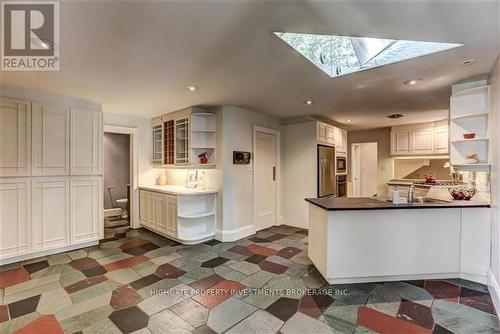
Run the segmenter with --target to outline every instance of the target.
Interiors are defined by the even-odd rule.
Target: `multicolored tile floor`
[[[457,279],[340,285],[328,285],[307,258],[307,231],[289,227],[281,226],[264,230],[251,237],[232,243],[213,241],[193,246],[184,246],[145,230],[128,230],[125,236],[106,240],[97,246],[1,267],[0,280],[0,333],[190,333],[349,333],[499,333],[500,325],[486,287],[472,282]]]

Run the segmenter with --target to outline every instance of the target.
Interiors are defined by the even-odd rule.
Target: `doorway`
[[[280,165],[279,154],[279,131],[271,129],[254,126],[254,155],[253,159],[254,167],[254,222],[255,232],[278,224],[279,182],[279,169]]]
[[[352,146],[351,162],[352,184],[352,197],[370,197],[376,195],[378,191],[378,142],[371,142],[369,143],[353,143]]]
[[[104,220],[100,238],[105,239],[123,236],[129,228],[139,228],[138,174],[137,136],[138,130],[134,128],[110,125],[104,125],[103,144],[103,196]]]

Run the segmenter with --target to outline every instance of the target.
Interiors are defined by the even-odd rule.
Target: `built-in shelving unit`
[[[489,140],[490,124],[489,120],[490,100],[490,86],[481,85],[456,92],[452,95],[450,103],[450,144],[451,142],[450,157],[451,163],[465,169],[468,167],[473,168],[489,166],[490,162],[490,149]],[[473,163],[469,162],[466,157],[473,154],[477,155],[478,163]],[[471,133],[475,134],[475,137],[471,139],[465,139],[463,135]]]
[[[216,164],[216,115],[201,109],[192,107],[155,118],[152,122],[152,131],[153,135],[152,150],[152,165],[157,166],[182,167],[207,168],[213,168]],[[204,164],[200,156],[205,154],[208,160]]]

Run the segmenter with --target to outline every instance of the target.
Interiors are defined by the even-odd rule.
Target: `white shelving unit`
[[[206,152],[208,160],[207,166],[214,166],[216,162],[216,157],[215,153],[216,149],[216,121],[215,114],[209,113],[196,112],[191,114],[191,165],[201,165],[199,155]]]
[[[490,165],[490,156],[489,134],[491,125],[489,121],[490,99],[490,87],[482,85],[455,92],[452,96],[450,103],[450,141],[451,145],[450,152],[450,159],[452,164],[459,166],[465,169],[471,168],[472,169],[483,168]],[[474,164],[467,162],[466,156],[470,154],[477,154],[479,162]],[[463,134],[474,133],[476,138],[470,139],[465,139]]]

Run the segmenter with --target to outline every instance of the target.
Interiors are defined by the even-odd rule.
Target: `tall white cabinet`
[[[0,264],[4,264],[60,251],[82,247],[97,243],[103,231],[102,174],[102,113],[98,111],[77,109],[66,106],[0,98]]]

